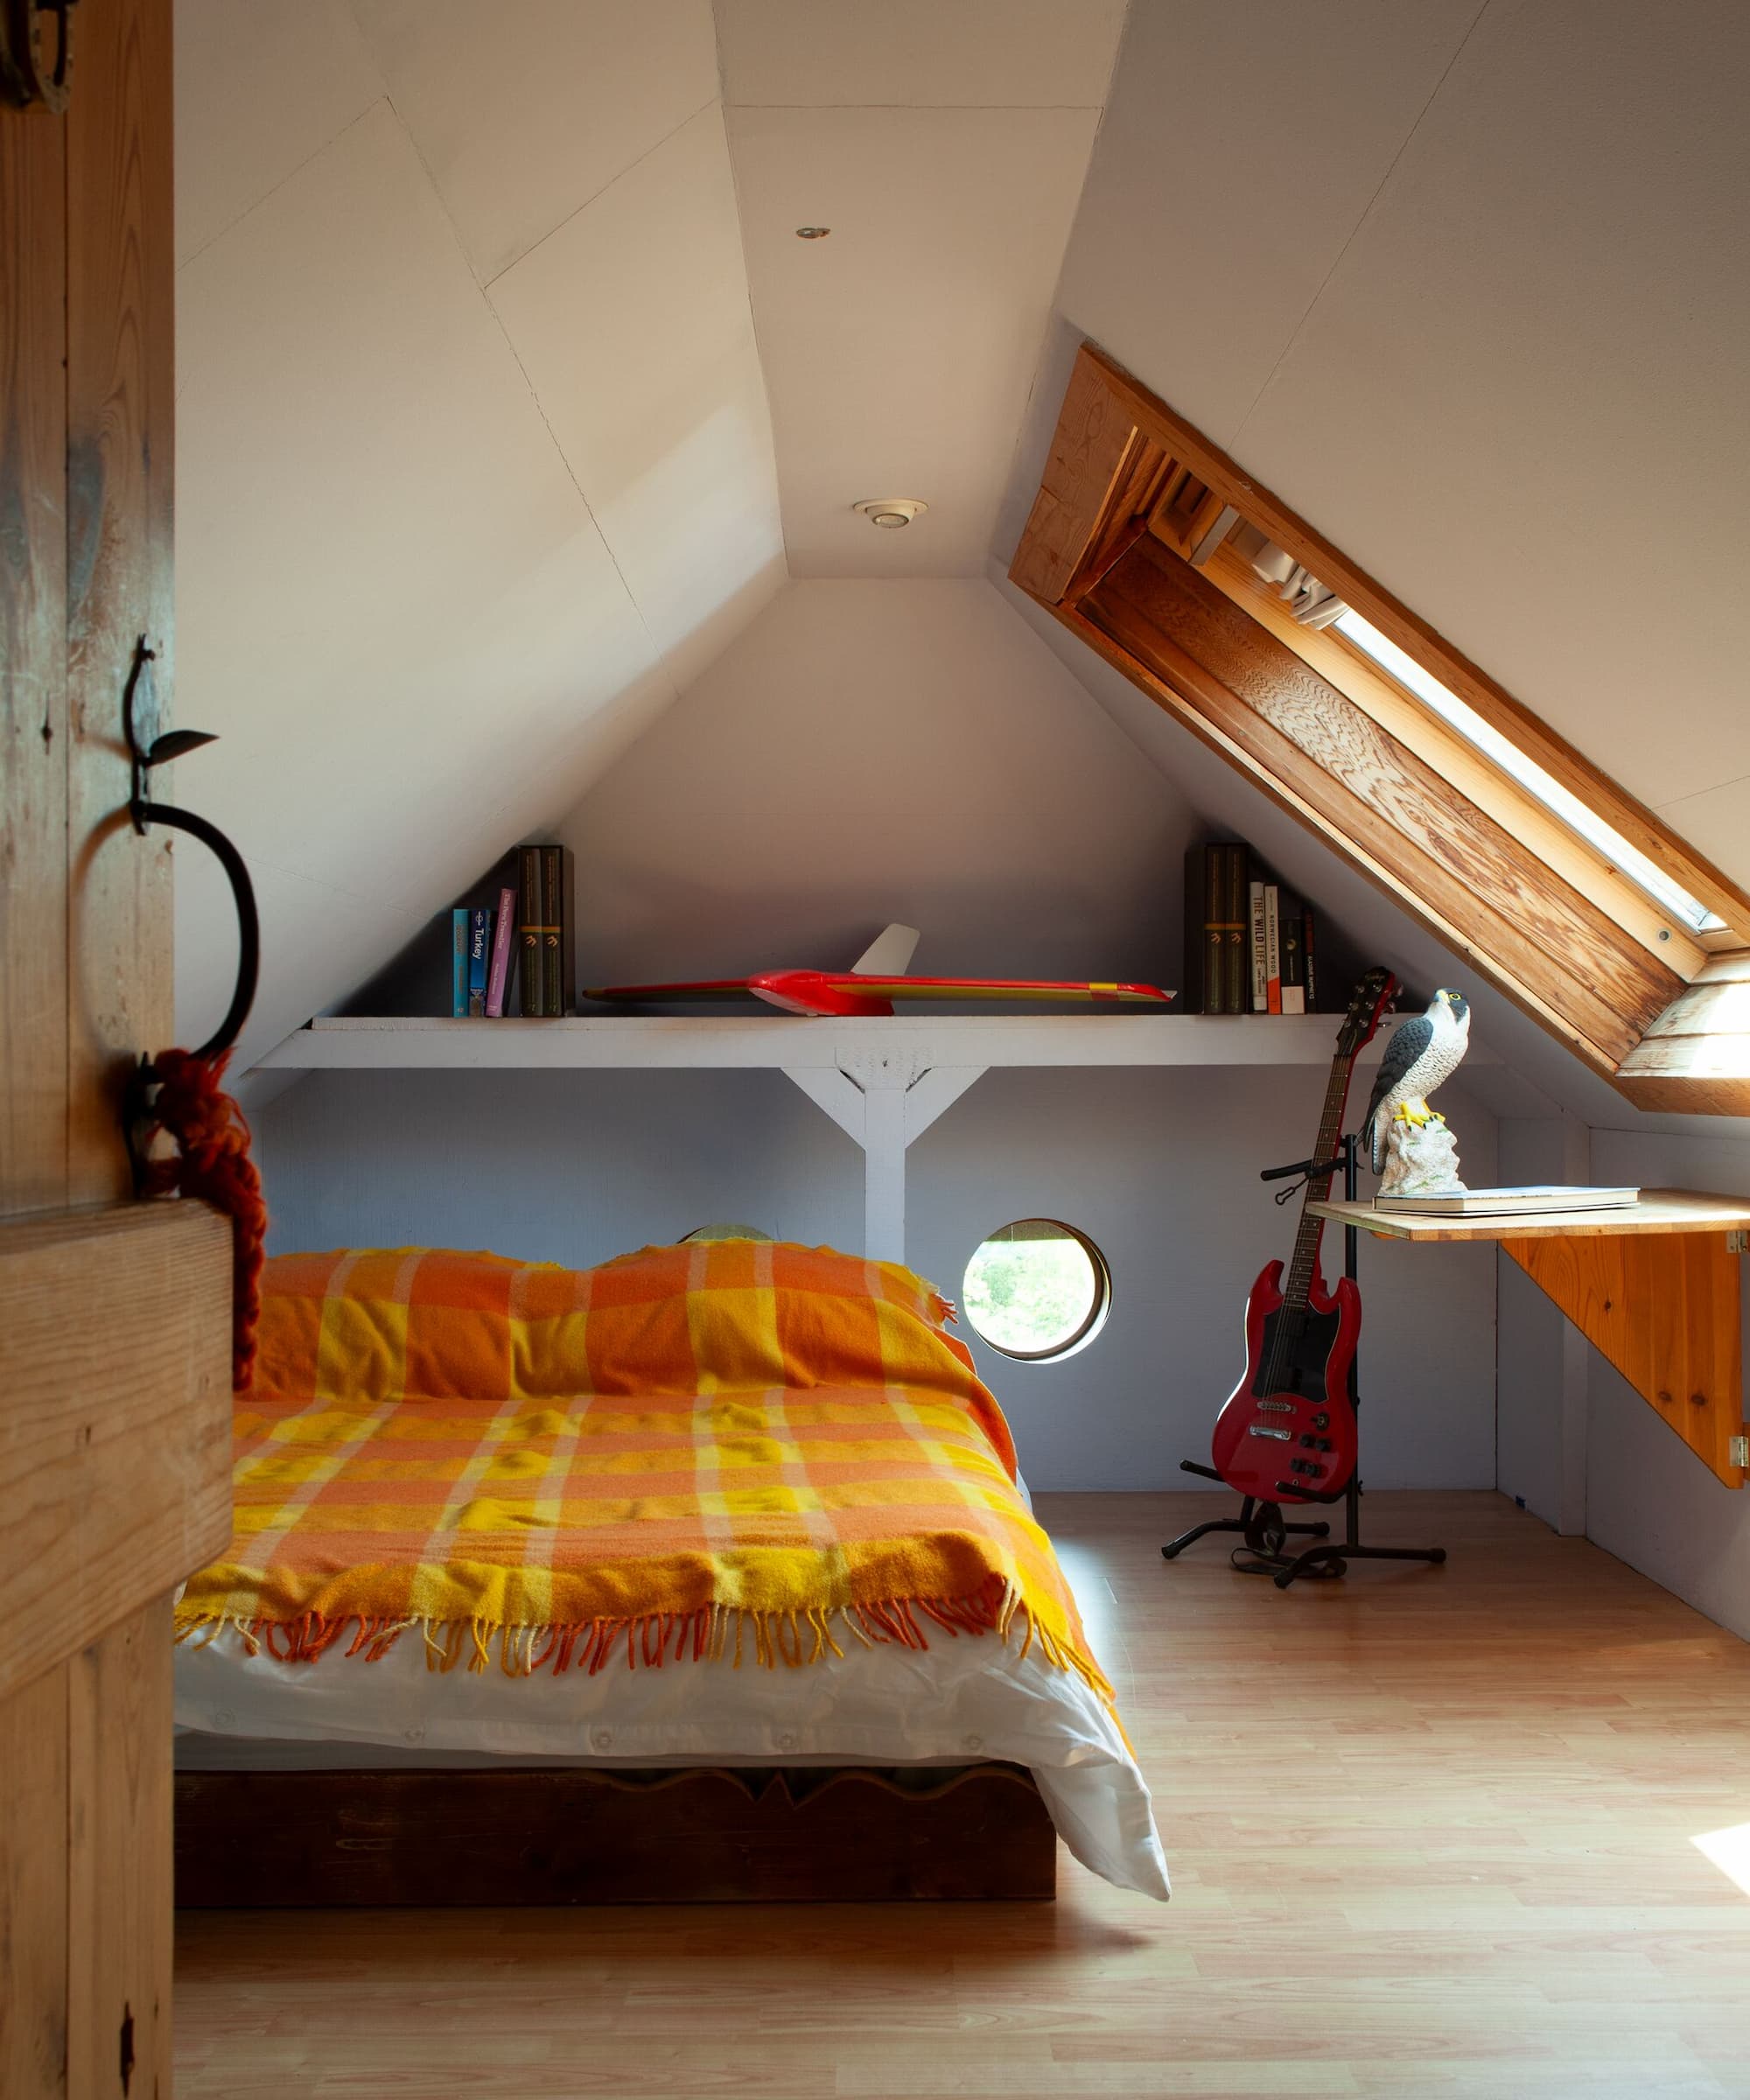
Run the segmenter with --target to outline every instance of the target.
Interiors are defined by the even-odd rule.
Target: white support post
[[[865,1204],[864,1254],[869,1259],[903,1263],[905,1258],[906,1174],[905,1093],[900,1086],[881,1086],[872,1088],[865,1097]]]
[[[864,1158],[864,1254],[871,1259],[905,1261],[906,1149],[977,1080],[985,1068],[976,1066],[928,1068],[914,1057],[897,1053],[858,1055],[852,1052],[837,1068],[784,1068],[788,1077],[863,1148]]]

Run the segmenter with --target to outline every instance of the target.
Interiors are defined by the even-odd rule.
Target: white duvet
[[[696,1662],[508,1678],[500,1670],[430,1672],[421,1641],[405,1638],[376,1663],[332,1654],[315,1664],[289,1664],[255,1656],[229,1631],[205,1645],[186,1643],[175,1662],[178,1763],[188,1768],[441,1764],[543,1760],[649,1767],[700,1764],[957,1765],[981,1760],[1005,1760],[1031,1768],[1062,1838],[1078,1860],[1117,1886],[1166,1900],[1170,1887],[1146,1786],[1110,1715],[1078,1677],[990,1637],[934,1638],[927,1653],[879,1647],[795,1670]]]

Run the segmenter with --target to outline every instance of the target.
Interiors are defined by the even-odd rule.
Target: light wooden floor
[[[1092,2095],[1513,2100],[1519,2096],[1750,2095],[1750,1899],[1690,1841],[1750,1820],[1750,1650],[1591,1545],[1558,1539],[1499,1496],[1370,1497],[1370,1530],[1382,1541],[1448,1544],[1446,1570],[1358,1566],[1345,1583],[1287,1592],[1231,1572],[1217,1540],[1167,1566],[1157,1545],[1210,1502],[1193,1496],[1041,1496],[1153,1788],[1177,1894],[1166,1908],[1110,1890],[1064,1858],[1055,1906],[959,1908],[187,1915],[181,1923],[176,2012],[181,2100],[396,2096],[398,2100],[759,2095],[769,2100]]]

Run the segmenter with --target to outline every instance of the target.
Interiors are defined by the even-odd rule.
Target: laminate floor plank
[[[180,2100],[1021,2100],[1175,2095],[1228,2100],[1750,2100],[1750,1897],[1693,1840],[1750,1823],[1750,1648],[1586,1542],[1559,1539],[1500,1495],[1370,1496],[1370,1536],[1449,1546],[1446,1567],[1355,1565],[1346,1581],[1283,1592],[1234,1572],[1214,1539],[1167,1565],[1158,1544],[1214,1506],[1200,1495],[1040,1495],[1156,1798],[1176,1893],[1166,1908],[1111,1889],[1063,1857],[1056,1905],[415,1913],[186,1913],[178,1922],[176,2044]]]

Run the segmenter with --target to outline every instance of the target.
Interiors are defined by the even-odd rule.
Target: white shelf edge
[[[1286,1017],[1056,1015],[811,1018],[774,1016],[613,1016],[484,1021],[433,1018],[326,1017],[290,1036],[258,1060],[257,1069],[830,1069],[873,1056],[903,1060],[917,1068],[1329,1066],[1339,1022],[1334,1014]],[[1363,1063],[1377,1060],[1392,1022],[1362,1054]],[[1495,1062],[1480,1045],[1471,1051],[1472,1063]]]

